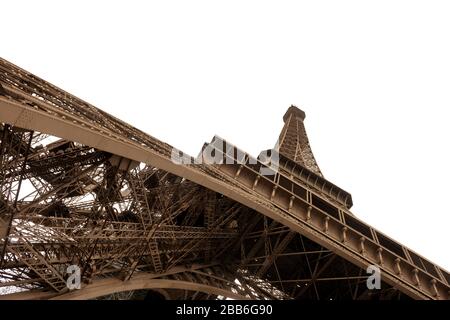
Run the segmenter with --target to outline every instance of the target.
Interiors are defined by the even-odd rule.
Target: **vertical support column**
[[[244,166],[245,165],[240,164],[237,171],[236,172],[234,177],[236,180],[239,176]]]
[[[380,247],[377,249],[378,261],[379,265],[382,266],[383,264],[383,254],[382,256],[383,249],[384,248]]]
[[[347,242],[347,233],[348,229],[345,225],[342,229],[342,239],[341,239],[344,244]]]
[[[255,189],[261,177],[260,175],[257,175],[254,182],[252,186],[252,190],[256,190]]]
[[[439,298],[439,295],[436,284],[437,283],[436,279],[431,279],[430,282],[432,290],[433,296],[437,298]]]
[[[306,199],[307,203],[312,204],[312,195],[310,191],[308,189],[306,192]]]
[[[326,234],[328,231],[329,227],[329,223],[330,217],[328,216],[327,215],[324,219],[324,226],[323,230]]]
[[[307,211],[306,218],[306,222],[309,222],[307,223],[311,222],[311,216],[312,206],[308,206]]]
[[[288,210],[290,211],[292,210],[295,198],[295,196],[291,196],[290,198]]]
[[[420,288],[420,281],[418,275],[419,271],[416,267],[414,270],[413,268],[413,274],[414,284]]]
[[[279,186],[275,185],[274,186],[272,190],[271,196],[270,197],[271,202],[275,196],[276,192],[276,191],[278,187]]]
[[[400,258],[396,258],[395,261],[395,271],[397,275],[401,277],[402,273],[400,262],[401,260]]]
[[[211,191],[207,191],[205,202],[205,210],[204,212],[205,226],[207,229],[208,236],[210,236],[210,234],[213,230],[214,229],[216,202],[216,198],[215,193]],[[208,262],[212,261],[211,260],[212,254],[212,243],[211,239],[208,239],[206,246],[205,256],[205,260]]]
[[[360,253],[364,256],[366,251],[365,248],[365,237],[361,236],[363,237],[360,237]]]

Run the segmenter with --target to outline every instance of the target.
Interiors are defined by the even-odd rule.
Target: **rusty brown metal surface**
[[[350,212],[352,201],[350,194],[324,178],[313,155],[303,123],[305,114],[293,105],[284,116],[285,125],[280,135],[278,150],[271,150],[271,155],[278,155],[277,167],[272,175],[262,174],[261,169],[274,170],[264,159],[256,159],[217,136],[205,146],[201,158],[177,157],[172,147],[16,66],[0,58],[0,188],[0,299],[53,299],[138,298],[150,290],[157,291],[167,299],[214,299],[218,298],[275,299],[449,299],[450,277],[448,272],[363,222]],[[368,290],[366,267],[376,265],[381,269],[382,285],[379,290]],[[78,265],[81,271],[81,290],[67,289],[67,266]]]

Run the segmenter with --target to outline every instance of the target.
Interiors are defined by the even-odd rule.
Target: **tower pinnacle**
[[[279,136],[279,152],[284,156],[294,161],[321,176],[323,176],[312,152],[304,125],[305,112],[293,105],[291,105],[286,112],[283,118],[285,124]]]

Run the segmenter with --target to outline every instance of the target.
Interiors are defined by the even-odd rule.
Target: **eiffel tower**
[[[292,105],[284,116],[284,125],[276,147],[262,152],[258,159],[217,136],[204,146],[198,157],[191,157],[3,59],[0,59],[0,255],[0,299],[304,299],[308,300],[391,299],[450,299],[450,273],[362,221],[351,212],[352,198],[350,194],[324,178],[311,150],[304,125],[305,113]],[[381,276],[378,287],[369,287],[370,267]]]

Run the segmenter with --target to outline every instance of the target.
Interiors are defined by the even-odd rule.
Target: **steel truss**
[[[449,299],[450,277],[448,272],[361,221],[350,212],[352,201],[350,194],[324,179],[312,153],[303,123],[305,116],[301,110],[291,106],[284,117],[285,125],[280,135],[278,149],[268,152],[279,157],[277,170],[271,175],[262,175],[260,169],[274,168],[260,158],[255,159],[217,136],[205,146],[202,155],[191,164],[178,164],[173,157],[173,148],[8,62],[0,59],[0,299],[143,299],[150,298],[179,299],[410,299]],[[367,276],[366,267],[377,264],[382,273],[382,287],[378,290],[369,290],[366,284]],[[82,284],[80,290],[69,290],[67,268],[72,265],[80,267]],[[214,156],[223,160],[212,164],[199,161],[208,158],[207,150],[214,150]]]

